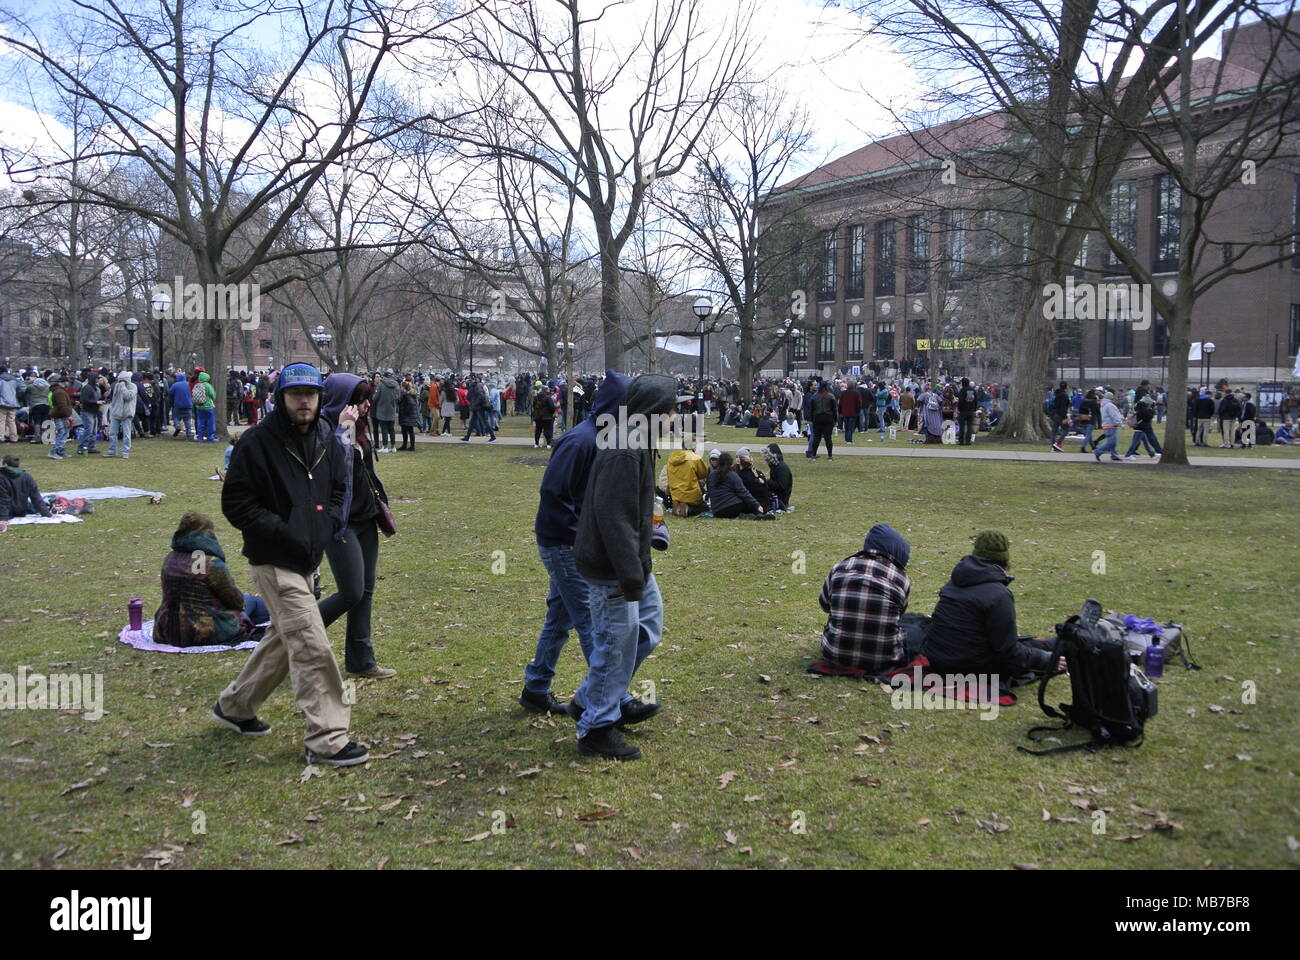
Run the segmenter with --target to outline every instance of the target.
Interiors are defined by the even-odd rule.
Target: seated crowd
[[[768,517],[793,509],[790,504],[793,484],[792,474],[778,445],[773,442],[760,452],[771,476],[756,468],[749,447],[742,447],[734,457],[717,449],[709,451],[707,464],[698,451],[689,449],[673,450],[660,477],[659,493],[667,509],[681,517],[702,515],[726,519],[744,516],[753,518]]]

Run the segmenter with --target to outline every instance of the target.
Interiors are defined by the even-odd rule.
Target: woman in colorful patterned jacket
[[[203,513],[186,512],[172,538],[171,550],[163,564],[161,575],[163,598],[154,618],[153,642],[182,647],[215,645],[232,646],[260,637],[255,625],[270,620],[266,606],[260,597],[244,594],[237,588],[216,535],[212,520]]]

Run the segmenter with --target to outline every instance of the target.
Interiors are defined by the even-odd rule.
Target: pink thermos
[[[129,616],[129,623],[131,631],[138,631],[142,629],[142,616],[143,602],[141,598],[137,596],[131,599],[128,604]]]

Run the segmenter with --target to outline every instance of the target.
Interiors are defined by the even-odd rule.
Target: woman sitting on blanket
[[[268,609],[260,597],[242,593],[236,586],[217,538],[212,520],[204,514],[187,511],[172,539],[171,549],[162,566],[161,577],[163,600],[155,615],[153,642],[181,647],[217,645],[234,646],[246,641],[259,639],[261,631],[254,625],[269,621]]]

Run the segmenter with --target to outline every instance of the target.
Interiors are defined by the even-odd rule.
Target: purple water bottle
[[[1146,649],[1144,659],[1144,673],[1149,678],[1157,678],[1162,677],[1165,652],[1158,638],[1153,638],[1151,643]]]
[[[141,598],[137,596],[131,599],[128,604],[129,618],[129,623],[131,631],[140,631],[142,628],[142,614],[143,602]]]

